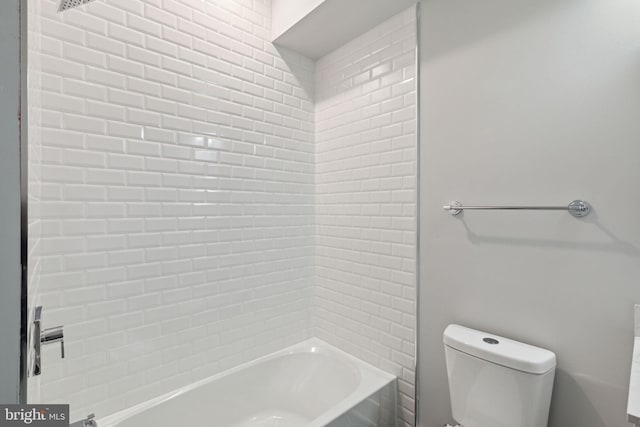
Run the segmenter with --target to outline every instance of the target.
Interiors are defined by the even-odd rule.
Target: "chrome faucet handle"
[[[33,348],[34,359],[33,364],[33,375],[37,376],[41,374],[41,326],[42,306],[37,306],[34,311],[33,330],[31,337]]]
[[[64,335],[63,326],[58,326],[50,328],[44,329],[41,328],[42,320],[42,306],[37,306],[34,311],[33,330],[31,337],[32,341],[34,358],[32,375],[37,376],[41,374],[42,361],[41,358],[41,346],[51,344],[60,343],[61,349],[61,358],[65,358],[64,339]]]
[[[48,328],[43,330],[41,336],[41,343],[44,345],[56,343],[60,342],[61,346],[61,358],[65,358],[64,343],[64,337],[63,326],[55,326],[57,327]]]
[[[87,417],[83,422],[82,426],[85,427],[97,427],[97,423],[95,420],[95,415],[94,413],[90,413],[92,414],[87,415]]]
[[[99,426],[95,419],[95,414],[91,413],[91,414],[87,415],[85,419],[80,420],[70,424],[70,427],[95,427]]]

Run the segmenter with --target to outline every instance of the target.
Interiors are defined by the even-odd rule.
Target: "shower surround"
[[[416,33],[415,10],[410,8],[316,62],[315,121],[316,212],[315,275],[316,314],[314,318],[317,336],[398,377],[400,418],[407,423],[413,422],[414,402],[415,305],[416,203]]]
[[[43,304],[43,327],[64,324],[67,359],[60,360],[57,348],[44,348],[42,376],[30,379],[30,397],[36,401],[71,403],[72,422],[92,412],[102,416],[127,408],[253,359],[315,336],[399,377],[400,414],[406,426],[413,422],[413,381],[415,249],[415,12],[408,10],[317,62],[270,44],[271,8],[269,0],[204,1],[200,0],[101,0],[57,14],[57,1],[30,2],[30,145],[39,155],[32,157],[30,174],[34,211],[30,221],[34,249],[30,304]]]

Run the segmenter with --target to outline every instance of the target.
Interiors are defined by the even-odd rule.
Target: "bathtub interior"
[[[99,427],[171,427],[185,425],[208,425],[218,427],[274,426],[283,427],[319,427],[329,425],[336,427],[362,426],[391,427],[395,418],[395,377],[369,365],[319,340],[312,339],[291,347],[232,369],[190,386],[99,421]]]

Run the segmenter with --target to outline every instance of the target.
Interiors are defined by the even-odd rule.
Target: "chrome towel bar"
[[[444,210],[448,211],[453,215],[457,215],[466,210],[551,210],[566,211],[571,215],[578,218],[583,217],[589,214],[591,207],[587,202],[580,200],[574,200],[566,206],[465,206],[457,201],[453,201],[448,205],[443,206]]]

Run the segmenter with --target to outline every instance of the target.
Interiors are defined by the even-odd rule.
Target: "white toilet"
[[[449,325],[444,332],[444,340],[446,361],[453,418],[463,427],[547,427],[549,410],[556,364],[556,358],[553,352],[526,344],[457,325]]]

